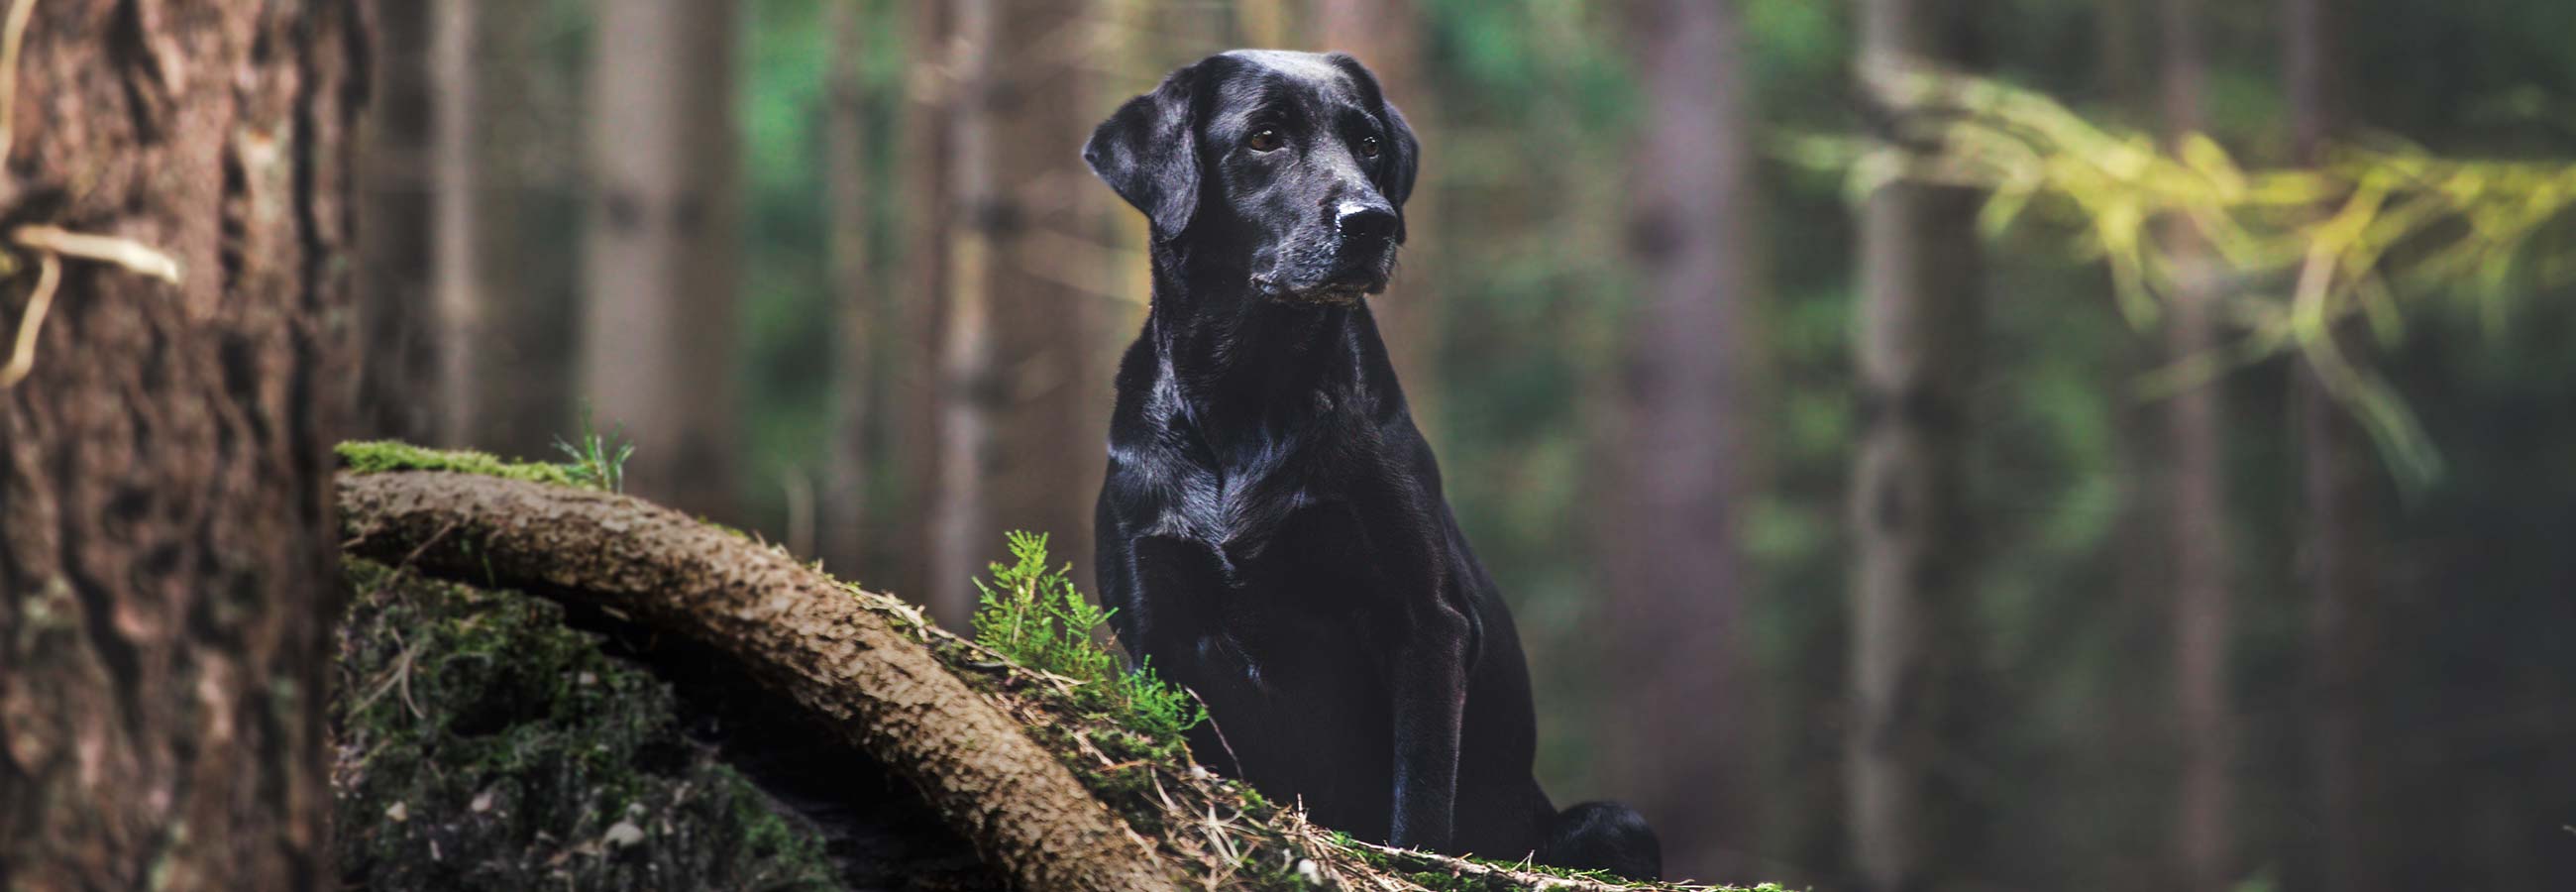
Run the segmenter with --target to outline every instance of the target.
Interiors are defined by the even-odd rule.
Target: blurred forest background
[[[1658,825],[1675,875],[1844,889],[2576,889],[2576,339],[2567,238],[2553,226],[2469,269],[2403,277],[2404,248],[2347,269],[2363,286],[2304,320],[2284,268],[2238,270],[2205,205],[2167,213],[2116,200],[2099,233],[2144,233],[2148,302],[2124,301],[2117,246],[2089,242],[2074,199],[2042,190],[2025,220],[1998,227],[1981,191],[1894,174],[1878,189],[1849,145],[1917,131],[1863,90],[1860,63],[1918,58],[2050,96],[2225,194],[2230,169],[2325,170],[2348,146],[2545,171],[2576,159],[2576,5],[2560,0],[2093,0],[843,0],[380,0],[363,194],[363,433],[542,457],[587,423],[637,442],[629,489],[753,532],[958,623],[1009,528],[1048,532],[1085,580],[1112,361],[1145,314],[1144,226],[1078,160],[1092,125],[1176,65],[1237,45],[1349,50],[1379,72],[1427,147],[1402,277],[1374,306],[1470,538],[1513,602],[1538,684],[1542,779],[1557,799],[1623,798]],[[2543,177],[2521,198],[2553,214],[2576,186]],[[2429,231],[2489,233],[2488,218],[2456,213]],[[2156,374],[2234,350],[2217,375]]]

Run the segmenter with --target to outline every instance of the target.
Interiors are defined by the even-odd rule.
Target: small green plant
[[[635,451],[634,445],[623,437],[622,428],[603,437],[594,430],[589,410],[585,408],[582,415],[582,433],[577,443],[556,439],[556,448],[571,459],[564,467],[574,484],[610,492],[622,492],[623,466]]]
[[[1160,681],[1146,664],[1131,671],[1095,637],[1095,631],[1112,613],[1093,605],[1074,588],[1069,577],[1070,564],[1049,570],[1046,535],[1017,531],[1007,535],[1012,562],[990,564],[991,582],[976,580],[982,599],[972,622],[975,641],[1019,664],[1074,680],[1084,708],[1107,713],[1133,730],[1163,739],[1175,739],[1207,717],[1205,711],[1186,690]]]

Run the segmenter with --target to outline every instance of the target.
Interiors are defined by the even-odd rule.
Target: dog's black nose
[[[1348,202],[1341,206],[1336,220],[1337,228],[1345,240],[1383,240],[1392,238],[1396,230],[1397,218],[1391,207],[1377,203]]]

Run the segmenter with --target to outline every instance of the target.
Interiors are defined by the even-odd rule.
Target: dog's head
[[[1215,252],[1227,268],[1241,267],[1251,292],[1287,302],[1348,303],[1384,289],[1404,234],[1403,205],[1412,188],[1419,159],[1417,139],[1370,72],[1349,55],[1239,49],[1207,58],[1170,74],[1154,91],[1131,99],[1094,132],[1083,155],[1096,174],[1149,218],[1157,242],[1187,245],[1191,253]]]

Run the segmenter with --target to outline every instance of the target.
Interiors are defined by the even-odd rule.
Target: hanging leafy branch
[[[2149,135],[2097,126],[2045,95],[1992,80],[1910,65],[1863,70],[1860,77],[1872,100],[1893,113],[1890,139],[1793,135],[1779,147],[1792,163],[1844,173],[1853,201],[1897,181],[1965,187],[1988,192],[1979,227],[1991,238],[2030,218],[2067,235],[2079,257],[2108,265],[2118,308],[2134,326],[2152,326],[2188,271],[2159,251],[2154,226],[2180,220],[2203,238],[2226,269],[2225,315],[2236,330],[2234,342],[2209,354],[2181,357],[2141,380],[2141,393],[2151,398],[2201,384],[2233,368],[2295,350],[2314,368],[2329,394],[2359,418],[2394,477],[2407,486],[2427,485],[2441,474],[2441,457],[2415,416],[2384,378],[2348,359],[2333,333],[2356,315],[2384,345],[2403,335],[2400,294],[2473,294],[2483,317],[2496,326],[2517,281],[2548,288],[2576,277],[2576,260],[2533,251],[2532,242],[2576,206],[2576,163],[2446,159],[2392,139],[2340,147],[2316,168],[2246,169],[2215,141],[2195,133],[2168,150]]]

